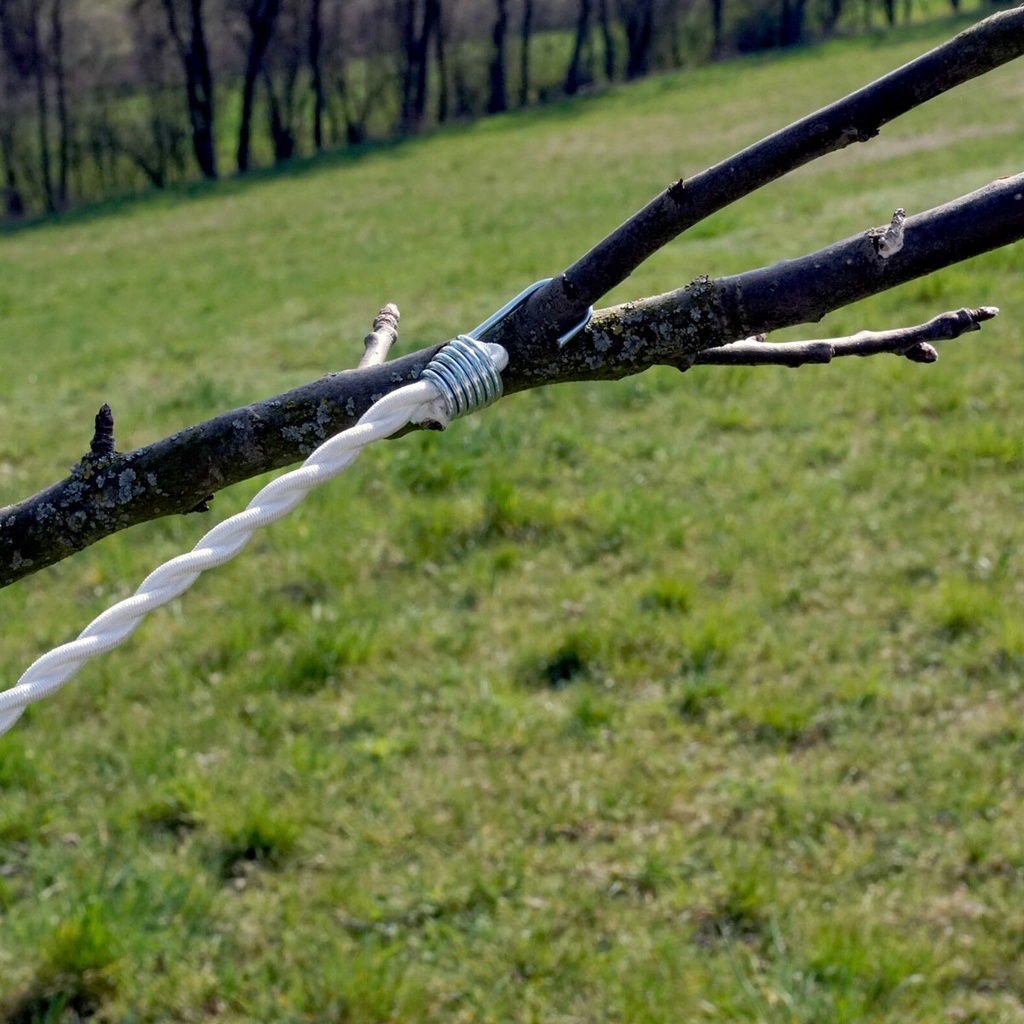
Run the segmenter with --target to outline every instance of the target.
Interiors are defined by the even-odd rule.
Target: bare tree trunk
[[[653,39],[653,0],[630,0],[629,4],[624,4],[623,18],[627,41],[627,61],[626,78],[632,80],[646,75],[649,69],[651,47]]]
[[[487,111],[492,114],[507,110],[506,79],[506,39],[508,24],[507,0],[496,0],[496,17],[492,31],[492,40],[493,48],[489,71],[490,84]]]
[[[280,11],[280,0],[248,0],[245,7],[245,17],[248,34],[245,70],[243,80],[242,105],[237,152],[237,169],[241,174],[248,170],[250,158],[251,126],[256,84],[262,70],[264,56],[273,34],[275,23]]]
[[[5,3],[0,2],[0,162],[3,166],[4,198],[4,215],[14,220],[24,213],[24,203],[17,179],[15,145],[17,118],[15,101],[18,88],[18,77],[10,51],[11,35]]]
[[[286,74],[282,89],[282,95],[279,99],[271,74],[265,65],[261,72],[267,99],[269,131],[274,152],[274,161],[279,164],[290,160],[295,154],[297,146],[294,110],[294,97],[295,77],[294,70],[290,69]]]
[[[400,125],[403,131],[411,130],[412,110],[414,83],[418,61],[418,35],[416,31],[416,0],[404,0],[396,9],[396,15],[400,21],[400,74],[401,98]]]
[[[313,140],[315,151],[320,152],[323,147],[323,121],[325,106],[325,96],[322,63],[322,45],[323,41],[322,20],[322,0],[311,0],[308,45],[308,57],[311,77],[310,86],[313,93]]]
[[[805,5],[805,0],[783,0],[779,31],[779,44],[784,47],[798,44],[803,41]],[[895,0],[885,0],[894,10]]]
[[[53,57],[53,69],[56,88],[56,95],[59,137],[57,198],[60,208],[67,206],[71,127],[67,100],[66,71],[64,57],[64,41],[63,0],[54,0],[51,12],[51,46]]]
[[[56,210],[52,173],[49,133],[49,104],[47,92],[46,67],[40,35],[39,16],[40,12],[38,4],[32,4],[27,24],[29,49],[36,102],[36,121],[40,176],[46,210],[51,213]]]
[[[203,0],[187,0],[186,14],[188,23],[185,29],[180,26],[175,0],[162,0],[169,31],[175,42],[186,81],[186,97],[195,158],[203,176],[209,179],[217,178],[214,126],[214,96],[213,77],[204,24]]]
[[[435,36],[435,51],[437,64],[438,86],[437,118],[439,123],[447,121],[449,108],[448,77],[446,59],[444,18],[440,0],[438,0],[436,11]]]
[[[835,30],[842,12],[843,0],[830,0],[824,7],[825,13],[824,30],[826,34],[832,34]]]
[[[723,29],[724,0],[711,0],[712,24],[712,58],[717,60],[721,57],[723,49],[723,37],[722,33]]]
[[[529,57],[532,31],[533,7],[533,0],[524,0],[520,37],[520,63],[519,106],[525,106],[529,104],[530,82]]]
[[[435,31],[440,35],[440,0],[425,0],[421,17],[417,18],[417,0],[406,0],[401,8],[402,24],[401,71],[402,95],[400,127],[403,132],[415,132],[422,124],[426,110],[429,76],[429,61],[430,45]]]
[[[0,161],[3,165],[4,195],[4,215],[10,219],[16,219],[22,216],[25,210],[24,203],[18,185],[14,162],[13,129],[3,124],[0,128]]]
[[[212,68],[206,40],[203,16],[203,0],[190,0],[190,38],[189,57],[186,69],[188,84],[190,114],[193,126],[195,153],[201,171],[206,178],[216,178],[216,144],[214,130],[214,92]]]
[[[598,0],[599,5],[598,12],[599,21],[601,29],[603,46],[603,62],[605,78],[609,83],[615,79],[615,47],[610,20],[608,0]]]
[[[582,63],[583,51],[589,35],[592,6],[592,0],[579,0],[579,4],[573,51],[564,82],[564,90],[567,95],[574,95],[583,84]]]
[[[419,58],[416,76],[413,107],[414,121],[417,127],[422,124],[426,110],[429,82],[429,53],[431,38],[435,31],[439,31],[440,11],[440,0],[425,0],[423,19],[418,48]]]

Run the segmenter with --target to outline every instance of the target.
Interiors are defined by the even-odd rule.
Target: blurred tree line
[[[72,204],[201,177],[207,178],[369,140],[417,132],[430,125],[546,102],[593,86],[738,53],[805,42],[840,30],[911,18],[911,0],[0,0],[0,165],[6,218],[61,210]]]

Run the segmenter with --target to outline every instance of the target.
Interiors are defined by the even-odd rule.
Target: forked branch
[[[528,340],[532,349],[548,345],[561,327],[577,322],[582,313],[623,280],[660,248],[707,217],[807,163],[855,143],[866,142],[876,136],[884,125],[917,107],[1024,54],[1024,5],[989,16],[927,53],[841,99],[780,130],[693,177],[672,184],[538,292],[507,323],[507,330],[488,339],[505,344],[505,335]]]
[[[1024,174],[1003,179],[945,205],[859,234],[801,258],[717,280],[702,278],[677,291],[599,311],[585,330],[563,349],[554,340],[563,328],[661,246],[703,218],[810,160],[876,134],[881,126],[920,103],[1024,53],[1023,7],[993,15],[930,53],[685,182],[677,182],[534,296],[487,337],[509,350],[510,362],[503,375],[506,394],[567,381],[617,379],[662,363],[679,367],[741,361],[790,365],[827,361],[838,355],[893,351],[930,362],[932,341],[977,329],[989,308],[944,314],[926,325],[833,341],[774,345],[736,340],[819,319],[830,311],[1024,237]],[[397,309],[385,307],[377,317],[360,369],[328,375],[285,394],[228,412],[129,454],[95,449],[86,454],[67,478],[26,500],[0,510],[0,587],[9,584],[126,527],[163,516],[201,509],[210,495],[241,480],[297,462],[328,437],[348,427],[379,397],[417,378],[439,345],[382,363],[397,328]]]

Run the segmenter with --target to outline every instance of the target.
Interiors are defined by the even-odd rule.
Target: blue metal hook
[[[515,310],[525,303],[528,298],[538,290],[550,282],[553,278],[544,278],[529,286],[471,331],[467,332],[469,336],[478,340]],[[587,326],[594,312],[591,305],[581,320],[574,326],[558,337],[557,344],[561,348]]]

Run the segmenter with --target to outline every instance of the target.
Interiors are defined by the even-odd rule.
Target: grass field
[[[520,394],[448,430],[375,446],[353,468],[41,705],[0,741],[0,1021],[527,1021],[1024,1022],[1024,255],[1019,244],[838,313],[805,337],[914,323],[959,305],[998,304],[1003,315],[926,367],[886,358],[795,371],[706,368]],[[404,352],[471,327],[532,279],[555,273],[665,185],[913,57],[955,30],[954,23],[712,68],[254,180],[161,195],[0,237],[0,506],[60,478],[87,448],[97,406],[111,403],[122,450],[356,361],[374,312],[387,300],[401,306]],[[792,256],[1022,170],[1024,66],[1020,61],[889,125],[872,144],[818,163],[713,218],[662,252],[607,300],[628,299]],[[250,498],[262,480],[219,494],[210,513],[140,526],[0,593],[2,686]]]

